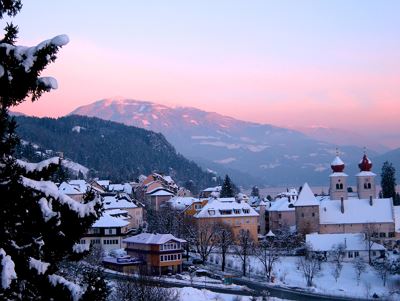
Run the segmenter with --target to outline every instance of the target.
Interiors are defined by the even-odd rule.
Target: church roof
[[[305,183],[303,186],[301,191],[296,202],[295,202],[294,206],[298,207],[299,206],[317,206],[320,204],[319,203],[315,197],[308,184],[309,183]]]

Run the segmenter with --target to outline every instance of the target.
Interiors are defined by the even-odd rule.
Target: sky
[[[294,128],[316,126],[349,129],[400,146],[400,1],[337,0],[333,1],[248,1],[222,0],[216,1],[90,0],[80,1],[24,0],[22,12],[12,21],[20,27],[19,43],[30,46],[57,35],[68,34],[71,42],[61,50],[57,60],[42,75],[57,77],[59,89],[48,93],[35,103],[26,102],[14,109],[30,115],[58,117],[67,114],[79,106],[103,99],[117,96],[160,103],[169,106],[190,106],[246,120]],[[4,26],[11,19],[5,18],[0,25]]]

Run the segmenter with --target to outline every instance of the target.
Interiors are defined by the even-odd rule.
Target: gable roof
[[[315,197],[308,184],[309,183],[304,183],[304,184],[296,202],[295,202],[294,206],[317,206],[320,204],[319,203]]]
[[[352,251],[367,251],[368,249],[366,242],[364,238],[364,234],[360,233],[351,233],[329,234],[322,234],[315,233],[311,234],[306,234],[306,241],[311,247],[313,251],[331,251],[335,247],[341,244],[345,247],[345,250]],[[385,247],[377,243],[373,243],[371,250],[385,250]]]
[[[233,198],[220,198],[218,199],[211,200],[194,216],[197,218],[204,218],[209,217],[213,218],[218,217],[247,217],[260,216],[248,203],[244,202],[238,202]],[[221,211],[231,211],[231,214],[221,214],[220,210]],[[242,209],[247,209],[249,213],[244,213]],[[214,214],[210,214],[210,211],[214,211]],[[235,213],[235,210],[238,210],[238,213]]]
[[[119,198],[116,196],[105,196],[103,199],[103,205],[105,209],[127,209],[136,208],[138,207],[130,198],[126,196]]]
[[[368,199],[351,198],[344,200],[344,213],[341,212],[341,200],[332,200],[328,197],[327,197],[320,201],[319,213],[320,219],[320,224],[345,224],[368,223],[390,223],[394,222],[392,207],[392,198],[380,199],[373,199],[373,205],[371,206]]]
[[[128,243],[149,244],[156,244],[158,245],[163,244],[171,240],[172,240],[183,243],[187,241],[186,240],[177,238],[171,234],[161,234],[155,233],[157,234],[149,233],[141,233],[141,234],[129,237],[124,239],[123,242]]]
[[[123,227],[129,225],[129,222],[126,221],[121,218],[114,217],[110,215],[106,210],[101,217],[92,225],[92,228],[118,228]]]

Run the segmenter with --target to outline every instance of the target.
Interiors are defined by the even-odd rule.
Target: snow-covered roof
[[[211,200],[194,216],[197,218],[204,218],[209,217],[213,218],[218,217],[247,217],[260,216],[248,203],[244,202],[238,202],[233,198],[220,198],[218,199]],[[244,213],[247,211],[249,213]]]
[[[296,202],[295,202],[294,206],[312,206],[319,205],[319,203],[315,197],[308,184],[309,183],[304,183],[304,184]]]
[[[200,200],[196,198],[190,197],[178,197],[176,196],[167,201],[167,202],[171,207],[172,208],[176,210],[183,210],[189,206],[196,202],[200,202]]]
[[[342,172],[333,172],[333,173],[328,176],[331,177],[347,177],[348,175],[346,173]]]
[[[337,166],[344,165],[344,163],[339,156],[336,156],[332,162],[331,163],[332,166]]]
[[[106,213],[112,216],[119,215],[124,215],[128,214],[128,211],[120,209],[109,209],[105,211],[107,212]]]
[[[137,205],[131,200],[126,196],[121,198],[118,198],[118,196],[105,196],[103,199],[103,204],[105,209],[126,209],[137,208]]]
[[[86,193],[86,185],[84,189],[81,188],[83,187],[76,185],[72,185],[66,182],[62,182],[59,187],[58,190],[62,193],[69,195],[82,194]]]
[[[149,194],[152,196],[174,196],[174,194],[169,191],[165,189],[158,189],[158,190],[152,193]]]
[[[352,251],[367,251],[368,247],[366,242],[364,238],[364,234],[360,233],[351,233],[329,234],[322,234],[315,233],[311,234],[306,234],[306,243],[309,244],[313,251],[330,251],[334,248],[341,244],[345,247],[345,250]],[[385,247],[374,242],[371,248],[373,250],[385,250]]]
[[[370,171],[362,171],[356,174],[357,177],[368,176],[376,176],[376,174]]]
[[[271,231],[273,230],[269,230],[269,232],[264,236],[269,237],[275,237],[275,234]]]
[[[103,214],[92,226],[92,228],[118,228],[123,227],[129,225],[129,222],[128,222],[121,218],[114,217],[109,214],[108,213],[106,209]]]
[[[266,209],[269,211],[293,211],[295,210],[294,205],[293,207],[294,202],[289,202],[289,198],[287,197],[282,197],[284,198],[279,198],[271,202],[270,203],[270,207]],[[290,205],[292,206],[289,206]]]
[[[345,224],[368,223],[389,223],[394,222],[392,210],[392,201],[390,198],[380,199],[374,199],[371,207],[369,199],[365,199],[351,198],[344,200],[344,213],[341,212],[341,200],[332,200],[326,197],[320,202],[319,212],[321,224]]]
[[[141,234],[130,237],[124,239],[123,242],[128,243],[149,244],[156,244],[158,245],[163,244],[171,240],[172,240],[183,243],[187,241],[186,240],[177,238],[171,234],[161,234],[155,233],[157,234],[149,233],[141,233]]]
[[[107,188],[110,184],[110,180],[97,180],[96,182],[100,185],[104,187],[105,188]]]
[[[203,190],[203,192],[219,192],[222,188],[222,186],[217,186],[215,187],[210,187]]]

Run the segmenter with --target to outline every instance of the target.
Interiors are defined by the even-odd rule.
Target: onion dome
[[[342,161],[338,155],[337,155],[333,161],[332,160],[331,167],[333,172],[343,172],[345,167],[345,165],[343,161]]]
[[[360,171],[371,171],[372,165],[371,159],[370,161],[365,153],[362,159],[358,165],[360,169]]]

